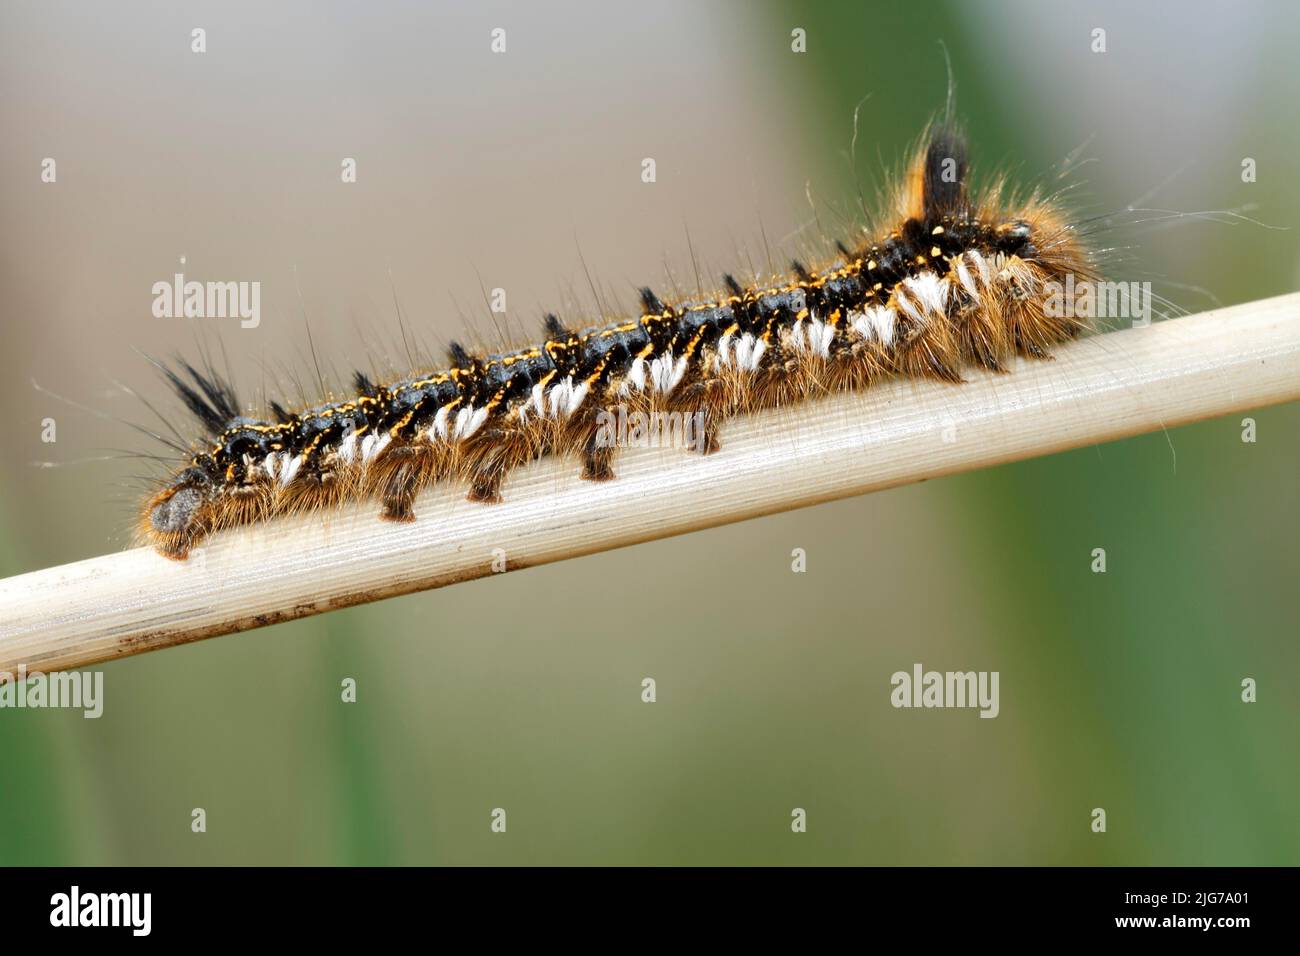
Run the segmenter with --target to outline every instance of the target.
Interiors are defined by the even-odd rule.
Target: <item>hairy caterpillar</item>
[[[164,369],[171,384],[208,433],[198,452],[143,505],[139,535],[168,557],[180,559],[211,532],[356,499],[376,499],[388,521],[412,521],[415,495],[436,481],[464,480],[474,501],[496,501],[511,469],[546,454],[580,457],[584,479],[612,480],[614,448],[599,440],[600,412],[615,403],[649,413],[680,411],[703,420],[702,453],[718,450],[717,427],[726,418],[839,390],[863,388],[889,374],[958,382],[967,363],[999,371],[1009,356],[1047,357],[1052,347],[1081,333],[1083,320],[1047,307],[1048,285],[1096,278],[1096,264],[1062,210],[1038,194],[1017,201],[1000,182],[977,192],[969,188],[966,139],[950,121],[929,127],[881,220],[855,247],[838,243],[842,258],[815,271],[796,261],[785,279],[748,287],[724,276],[724,290],[714,301],[667,304],[648,288],[641,291],[643,315],[601,327],[573,330],[548,315],[543,343],[497,354],[475,355],[453,344],[449,367],[382,385],[357,372],[352,397],[295,412],[270,402],[271,421],[246,418],[230,384],[210,369]]]

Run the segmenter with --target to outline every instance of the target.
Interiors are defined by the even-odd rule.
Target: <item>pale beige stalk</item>
[[[940,476],[1101,442],[1300,397],[1300,297],[1299,293],[1082,340],[1060,349],[1055,362],[1017,362],[1011,374],[997,376],[968,369],[964,386],[898,380],[864,391],[730,422],[722,430],[723,451],[705,458],[674,449],[627,449],[616,461],[617,480],[599,485],[579,480],[577,462],[546,460],[509,478],[502,505],[466,502],[463,488],[439,488],[417,501],[417,522],[399,525],[381,522],[374,504],[218,535],[186,562],[173,562],[142,548],[0,580],[0,671],[66,669],[491,574],[496,561],[513,570]]]

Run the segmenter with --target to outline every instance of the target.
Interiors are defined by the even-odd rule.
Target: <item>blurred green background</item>
[[[1253,412],[1259,441],[1242,443],[1242,415],[381,603],[105,665],[105,715],[0,709],[0,862],[7,864],[763,864],[1294,864],[1300,861],[1300,652],[1297,648],[1299,410],[1295,404]],[[487,338],[478,284],[507,287],[515,329],[535,330],[541,311],[583,297],[578,247],[599,279],[630,304],[632,283],[691,273],[685,233],[710,276],[762,253],[762,234],[787,254],[808,245],[807,182],[828,232],[856,201],[848,154],[853,106],[864,96],[856,171],[869,193],[945,96],[947,46],[978,163],[1038,176],[1087,141],[1077,205],[1086,215],[1131,204],[1185,211],[1236,209],[1273,226],[1297,222],[1297,12],[1285,4],[1039,4],[1029,3],[532,5],[194,4],[122,7],[13,3],[0,12],[4,322],[0,574],[15,574],[124,547],[138,461],[77,461],[140,444],[130,431],[51,400],[30,381],[128,418],[147,418],[112,382],[166,398],[133,347],[193,353],[196,329],[150,316],[150,284],[184,266],[188,277],[263,281],[262,327],[205,326],[254,386],[262,363],[304,369],[300,314],[308,313],[319,349],[343,368],[395,333],[393,294],[431,351],[468,323]],[[1186,311],[1286,293],[1300,284],[1300,231],[1195,218],[1116,230],[1115,278],[1150,281]],[[1001,715],[891,708],[889,676],[918,662],[937,670],[999,670]],[[660,164],[653,192],[637,180],[643,155]],[[507,28],[508,54],[486,53],[491,27]],[[358,184],[338,184],[343,156],[358,158]],[[38,180],[44,156],[58,158],[58,184]],[[192,27],[208,30],[208,53],[189,53]],[[1091,808],[1107,809],[1108,833],[1089,832]],[[1243,677],[1259,681],[1259,703],[1239,701]],[[790,832],[793,807],[808,810],[808,833]],[[40,443],[44,417],[58,419],[58,442]],[[207,833],[190,832],[191,808],[207,810]],[[344,677],[358,681],[358,703],[339,701]],[[789,51],[793,28],[807,30],[807,54]],[[808,552],[807,574],[790,573],[794,547]],[[658,702],[641,703],[642,678],[657,680]],[[1108,553],[1107,574],[1090,573],[1094,547]],[[1241,182],[1242,158],[1257,160],[1258,182]],[[506,834],[488,828],[495,807],[508,811]],[[1090,50],[1095,27],[1106,29],[1107,52]]]

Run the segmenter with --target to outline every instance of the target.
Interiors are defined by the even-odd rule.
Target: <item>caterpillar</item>
[[[719,293],[707,301],[666,302],[648,287],[640,291],[642,315],[600,326],[575,329],[549,314],[543,342],[493,354],[474,354],[453,342],[447,367],[382,384],[357,371],[350,397],[294,411],[272,400],[269,420],[246,417],[229,380],[184,361],[162,372],[205,433],[188,462],[163,482],[141,508],[138,536],[169,558],[181,559],[214,532],[354,500],[374,500],[386,521],[414,521],[413,503],[420,491],[440,481],[462,481],[475,502],[500,501],[504,479],[514,468],[548,454],[575,457],[587,481],[613,480],[615,447],[600,439],[600,413],[613,403],[648,414],[675,412],[694,415],[704,429],[695,449],[705,455],[719,450],[718,427],[726,419],[844,389],[862,389],[889,375],[961,382],[963,366],[1003,371],[1012,355],[1047,359],[1053,347],[1079,335],[1086,324],[1069,310],[1048,308],[1051,285],[1097,279],[1097,264],[1064,211],[1038,191],[1017,199],[1004,181],[971,188],[966,136],[947,119],[930,123],[878,217],[853,244],[836,243],[840,257],[815,270],[796,260],[787,275],[747,286],[725,275]]]

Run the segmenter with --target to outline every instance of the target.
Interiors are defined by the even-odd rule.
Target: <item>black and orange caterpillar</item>
[[[957,383],[966,364],[999,371],[1013,354],[1045,358],[1053,346],[1079,335],[1084,324],[1069,310],[1047,308],[1048,289],[1072,274],[1076,282],[1096,279],[1096,265],[1063,212],[1038,194],[1016,201],[999,182],[976,194],[969,188],[966,140],[948,121],[928,128],[885,214],[892,225],[867,231],[855,249],[839,243],[841,259],[815,271],[795,261],[787,278],[748,288],[726,275],[723,292],[713,301],[666,303],[648,289],[641,290],[643,315],[606,326],[574,331],[549,315],[544,343],[497,354],[475,355],[453,345],[448,368],[382,385],[357,372],[352,397],[295,412],[271,402],[271,421],[247,418],[228,382],[184,363],[166,376],[209,435],[184,468],[173,474],[142,508],[140,535],[166,556],[181,559],[211,532],[355,499],[377,499],[387,520],[414,521],[413,501],[424,487],[445,480],[464,480],[474,501],[499,501],[504,478],[514,467],[545,455],[576,455],[586,480],[611,480],[614,448],[598,439],[600,414],[614,403],[649,414],[677,411],[703,422],[702,453],[718,450],[717,427],[725,418],[844,389],[860,389],[887,375],[930,377]]]

